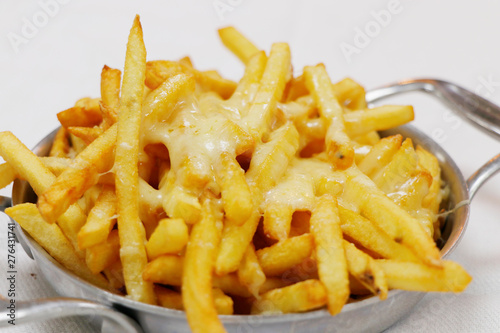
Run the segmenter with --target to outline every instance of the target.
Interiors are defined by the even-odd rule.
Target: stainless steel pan
[[[18,225],[16,233],[20,243],[29,256],[37,262],[45,278],[63,298],[41,300],[17,303],[16,320],[18,324],[25,322],[77,315],[93,315],[102,317],[111,331],[138,332],[190,332],[184,312],[143,304],[98,288],[79,278],[59,264],[28,235],[23,232]],[[378,332],[388,327],[407,314],[425,294],[423,293],[394,290],[389,292],[387,300],[381,301],[374,297],[346,305],[340,314],[333,317],[324,309],[301,314],[242,316],[221,316],[225,328],[230,332]],[[406,137],[411,137],[416,144],[420,144],[437,156],[441,165],[443,177],[450,187],[450,196],[448,207],[452,212],[447,217],[443,232],[442,256],[446,256],[456,247],[466,228],[469,212],[468,204],[480,186],[490,177],[500,169],[500,155],[493,157],[466,181],[452,159],[440,146],[427,136],[411,126],[404,126],[381,133],[385,135],[400,133]],[[424,79],[426,80],[408,80],[367,92],[367,101],[373,102],[384,97],[407,91],[419,90],[433,94],[465,118],[489,134],[500,138],[500,108],[486,100],[462,88],[444,81]],[[25,182],[16,181],[13,189],[12,200],[14,204],[35,200],[34,194]],[[40,142],[33,150],[40,155],[45,155],[50,148],[55,131]],[[2,303],[0,317],[0,327],[7,326],[6,307]],[[0,206],[7,206],[7,200],[0,200]]]

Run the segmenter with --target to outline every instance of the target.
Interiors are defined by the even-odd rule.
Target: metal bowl
[[[37,320],[65,316],[94,314],[107,319],[107,323],[125,332],[152,332],[191,332],[184,312],[141,303],[101,289],[83,280],[69,271],[52,258],[45,250],[19,228],[16,235],[27,254],[36,261],[45,278],[59,294],[67,298],[26,302],[19,304],[17,318],[18,322]],[[226,330],[232,332],[379,332],[390,326],[409,312],[426,293],[393,290],[388,293],[387,300],[382,301],[374,297],[346,304],[339,315],[331,316],[325,309],[298,314],[266,315],[224,315],[220,316]],[[447,217],[442,234],[443,243],[440,254],[445,257],[456,247],[466,228],[469,212],[469,203],[478,188],[500,168],[500,154],[493,158],[469,178],[467,183],[451,157],[433,140],[412,126],[403,126],[392,130],[383,132],[383,136],[399,133],[432,152],[439,159],[443,178],[450,187],[450,196],[446,206],[452,211]],[[16,181],[13,188],[12,197],[13,204],[36,201],[36,197],[27,183],[22,181]],[[37,155],[46,155],[50,148],[55,131],[40,142],[33,150]],[[371,101],[396,93],[383,87]],[[495,111],[500,115],[500,109],[494,105]],[[396,84],[405,86],[409,81]],[[0,318],[0,328],[5,317]]]

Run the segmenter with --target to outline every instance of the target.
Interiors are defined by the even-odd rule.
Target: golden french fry
[[[364,109],[368,107],[365,98],[365,89],[357,82],[350,78],[346,78],[334,84],[333,85],[333,89],[337,98],[339,102],[347,107],[352,110]]]
[[[245,64],[247,64],[253,55],[259,51],[257,47],[236,29],[230,26],[218,30],[219,35],[223,44]]]
[[[384,258],[400,260],[405,261],[418,262],[419,260],[413,252],[404,246],[391,239],[385,232],[375,225],[369,220],[356,213],[341,206],[339,206],[339,214],[341,221],[341,226],[342,232],[354,242]]]
[[[145,82],[146,86],[153,90],[160,86],[164,81],[173,76],[184,73],[183,67],[180,63],[173,61],[148,61],[146,65],[146,75]]]
[[[66,128],[74,126],[92,127],[93,126],[99,125],[102,120],[102,115],[100,109],[98,100],[94,99],[95,100],[88,99],[83,99],[76,103],[74,107],[68,109],[60,112],[57,115],[57,117],[62,126]]]
[[[86,263],[92,273],[97,274],[109,267],[120,258],[119,252],[120,248],[118,230],[115,229],[109,233],[109,237],[104,242],[91,246],[86,249]]]
[[[245,173],[236,160],[236,159],[229,154],[225,152],[220,155],[221,169],[217,172],[220,179],[221,192],[221,196],[226,216],[226,220],[227,218],[237,225],[243,225],[250,217],[254,208],[250,190],[245,178]]]
[[[398,151],[394,155],[391,161],[375,175],[372,178],[377,187],[386,193],[391,193],[396,191],[415,173],[417,166],[417,156],[413,147],[412,139],[407,138],[402,144]]]
[[[441,188],[442,182],[440,175],[441,171],[439,164],[439,162],[436,157],[422,147],[417,145],[416,151],[418,159],[418,165],[422,168],[426,170],[431,174],[432,178],[432,183],[429,189],[429,193],[425,196],[422,203],[423,207],[428,207],[432,212],[436,214],[439,210],[439,203],[441,202],[442,198]]]
[[[223,98],[226,99],[230,97],[236,88],[237,84],[230,80],[204,72],[199,71],[190,66],[189,66],[176,62],[160,60],[158,61],[151,61],[147,63],[146,81],[145,82],[150,89],[155,89],[166,80],[171,77],[180,74],[186,74],[193,76],[196,81],[203,90],[212,90],[217,93]]]
[[[102,276],[93,274],[82,259],[77,254],[74,248],[62,232],[58,225],[54,224],[49,224],[44,221],[35,205],[28,203],[15,205],[15,207],[7,208],[4,212],[13,219],[37,241],[50,255],[68,269],[84,279],[102,288],[107,289],[107,282]]]
[[[181,293],[168,288],[163,287],[159,285],[155,285],[155,292],[159,305],[163,307],[178,310],[184,310]]]
[[[183,186],[174,184],[173,181],[173,173],[170,171],[167,176],[172,180],[167,180],[165,185],[159,188],[163,195],[163,207],[168,216],[175,218],[180,218],[189,224],[193,224],[200,220],[201,213],[201,205],[197,197],[191,193]]]
[[[17,175],[21,178],[29,182],[36,194],[40,196],[45,191],[55,182],[56,178],[37,156],[32,152],[23,144],[10,132],[0,132],[0,154],[9,165],[14,168]],[[59,217],[58,224],[64,233],[69,239],[75,248],[78,249],[77,240],[77,234],[81,227],[85,222],[86,216],[79,206],[74,204],[68,208],[64,214]],[[77,251],[77,255],[83,259],[84,253]]]
[[[94,141],[95,139],[101,135],[103,131],[100,127],[73,127],[73,126],[67,128],[68,132],[77,137],[81,139],[87,145],[88,145]]]
[[[0,155],[16,173],[19,177],[29,182],[35,192],[39,195],[55,181],[56,177],[51,173],[49,169],[44,166],[42,161],[13,135],[11,132],[0,132]]]
[[[101,84],[100,88],[101,94],[101,100],[103,104],[114,109],[118,109],[120,100],[120,92],[121,72],[120,70],[111,68],[105,65],[102,70],[101,75]]]
[[[232,298],[224,294],[224,293],[221,289],[217,288],[213,288],[212,290],[212,294],[214,301],[215,308],[218,314],[223,315],[232,315],[234,311],[233,308],[233,302]]]
[[[304,69],[304,76],[306,85],[313,96],[318,107],[321,115],[325,120],[327,124],[327,131],[325,139],[326,145],[326,150],[331,161],[336,168],[344,170],[350,166],[354,160],[354,151],[346,132],[344,120],[343,110],[337,99],[329,77],[324,66],[320,65],[313,67],[307,65]]]
[[[370,179],[358,170],[352,168],[346,171],[348,175],[348,181],[342,198],[355,203],[359,207],[361,214],[373,222],[383,230],[393,239],[399,241],[408,247],[424,262],[437,267],[441,267],[441,263],[439,250],[433,240],[417,220],[387,197],[381,190],[376,187]]]
[[[225,332],[224,327],[217,316],[212,293],[212,272],[213,274],[217,246],[220,238],[219,223],[215,209],[207,198],[203,206],[203,210],[204,214],[200,222],[193,226],[188,244],[186,250],[186,254],[182,276],[182,297],[190,327],[193,332]]]
[[[272,238],[278,240],[283,240],[287,239],[291,229],[292,216],[294,212],[294,210],[291,206],[283,204],[278,202],[279,203],[270,203],[265,207],[263,225],[265,234]]]
[[[442,268],[431,267],[423,264],[417,263],[403,262],[391,260],[376,260],[377,264],[381,267],[388,282],[389,288],[394,289],[401,289],[414,291],[455,292],[459,292],[463,291],[472,279],[468,273],[459,265],[451,261],[445,260],[442,263]]]
[[[158,285],[155,285],[155,291],[159,305],[167,308],[179,310],[184,310],[181,293]],[[233,300],[228,296],[224,294],[224,292],[217,288],[213,288],[212,293],[216,310],[218,314],[225,315],[229,315],[233,314]]]
[[[188,229],[186,223],[181,219],[170,219],[166,218],[159,221],[158,225],[151,235],[146,245],[146,250],[150,261],[164,254],[173,254],[181,252],[188,242]]]
[[[373,258],[356,248],[355,245],[344,240],[344,247],[347,264],[347,268],[350,274],[375,295],[379,295],[380,299],[386,299],[387,296],[388,286],[383,270],[379,267],[377,262]]]
[[[7,186],[13,182],[17,177],[17,175],[15,169],[10,166],[11,165],[7,163],[4,163],[0,164],[0,189],[1,189]]]
[[[277,276],[292,268],[292,267],[301,263],[305,259],[311,256],[314,246],[314,237],[310,234],[305,234],[303,235],[286,239],[266,248],[261,249],[256,252],[261,267],[266,276]]]
[[[88,214],[87,220],[78,233],[78,244],[80,249],[85,249],[98,244],[105,242],[116,222],[116,207],[117,201],[114,186],[107,185],[103,185],[101,189],[98,197],[93,207]]]
[[[248,105],[252,101],[249,99],[253,98],[253,94],[258,87],[260,81],[266,66],[267,58],[263,51],[259,51],[250,58],[242,78],[239,82],[234,93],[227,102],[232,106],[238,108],[239,113],[246,116]]]
[[[179,59],[179,63],[185,66],[188,66],[193,67],[193,64],[189,56],[184,56],[183,58]]]
[[[56,177],[60,175],[63,171],[69,167],[72,161],[70,158],[64,157],[56,157],[51,156],[47,157],[40,157],[40,158],[43,163]]]
[[[85,191],[97,183],[99,174],[107,171],[113,166],[113,156],[116,140],[117,126],[113,125],[80,153],[76,157],[68,168],[44,191],[39,196],[38,207],[43,217],[49,222],[53,222],[81,197]]]
[[[293,77],[289,82],[285,90],[286,101],[289,102],[295,101],[309,94],[309,92],[306,86],[304,78],[304,75],[301,75],[297,77]]]
[[[144,280],[146,281],[168,285],[180,286],[182,282],[182,275],[184,264],[184,258],[176,255],[162,255],[147,264],[142,274]]]
[[[314,239],[319,278],[327,292],[327,301],[328,309],[331,315],[339,313],[349,297],[349,282],[346,258],[343,244],[342,231],[340,227],[340,221],[336,198],[329,195],[323,195],[318,201],[316,206],[312,212],[310,223],[310,229]]]
[[[355,136],[364,134],[375,131],[385,130],[402,125],[414,119],[414,114],[412,106],[387,105],[365,110],[360,110],[347,113],[344,116],[346,130],[349,136]]]
[[[394,155],[400,147],[403,139],[400,134],[387,137],[383,138],[371,148],[367,155],[364,158],[358,165],[358,168],[369,177],[372,178],[378,170],[382,169],[384,166],[388,164]]]
[[[71,156],[75,156],[77,155],[84,150],[87,146],[84,141],[80,138],[68,132],[71,144],[71,149],[70,154]]]
[[[269,140],[266,144],[260,145],[256,150],[253,155],[249,169],[246,174],[247,181],[251,187],[256,187],[262,194],[274,186],[284,173],[289,162],[292,157],[298,149],[298,132],[292,123],[287,123],[270,135]]]
[[[260,289],[265,282],[266,281],[266,277],[260,266],[258,259],[256,255],[254,245],[251,243],[248,247],[243,258],[237,273],[239,280],[242,285],[246,286],[251,293],[256,297],[258,297]]]
[[[142,111],[146,119],[144,121],[148,124],[155,124],[155,123],[168,120],[171,114],[175,109],[176,103],[182,98],[188,94],[193,92],[195,88],[195,84],[194,79],[190,76],[181,74],[170,77],[164,81],[145,98],[144,105],[144,110]]]
[[[322,307],[327,303],[327,293],[322,283],[318,280],[311,279],[294,284],[286,287],[274,289],[262,294],[260,298],[253,303],[252,308],[252,314],[267,314],[280,313],[303,312]]]
[[[60,157],[67,157],[68,154],[70,149],[69,142],[68,134],[66,128],[62,127],[60,127],[57,132],[54,138],[49,154],[49,156]]]
[[[215,271],[217,275],[224,275],[237,270],[246,250],[245,246],[248,246],[252,240],[254,234],[260,219],[260,214],[255,210],[251,216],[243,225],[239,226],[228,220],[225,223],[222,233],[219,249],[216,260]]]
[[[281,101],[285,87],[291,76],[291,68],[290,51],[288,45],[284,43],[274,43],[271,49],[270,55],[260,82],[260,86],[246,117],[246,120],[249,132],[253,137],[259,140],[263,135],[268,133],[274,111],[278,102]]]
[[[130,32],[125,62],[125,67],[121,93],[117,127],[115,160],[116,186],[118,225],[120,240],[120,255],[127,292],[132,299],[152,304],[156,303],[155,296],[152,283],[143,280],[142,272],[147,263],[147,256],[145,248],[145,231],[139,217],[138,168],[139,132],[144,88],[146,61],[146,55],[139,16],[136,16]],[[114,124],[106,133],[112,129]]]

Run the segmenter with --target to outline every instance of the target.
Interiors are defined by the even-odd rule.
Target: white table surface
[[[491,0],[467,1],[387,1],[267,1],[263,0],[145,1],[21,0],[1,0],[0,8],[0,131],[10,130],[30,148],[57,126],[56,113],[73,105],[76,100],[85,96],[99,97],[99,76],[103,64],[123,69],[126,40],[135,13],[140,14],[149,59],[177,59],[188,54],[199,69],[217,69],[225,76],[236,80],[242,74],[243,66],[219,42],[216,28],[233,24],[261,47],[268,50],[272,42],[283,41],[290,43],[294,68],[298,74],[303,66],[324,62],[334,82],[346,76],[353,77],[368,89],[404,78],[435,77],[455,82],[500,104],[500,2]],[[474,278],[465,292],[458,295],[428,294],[410,315],[391,328],[388,332],[500,332],[500,220],[500,176],[488,182],[478,193],[471,206],[470,224],[462,241],[451,257],[466,268]],[[391,100],[395,103],[413,104],[416,111],[415,125],[437,140],[453,158],[467,177],[491,157],[500,152],[500,144],[457,118],[435,100],[420,94],[410,94]],[[17,246],[17,300],[56,296],[40,275],[37,265]],[[10,328],[7,332],[93,332],[87,321],[72,318]],[[0,216],[0,293],[6,295],[6,290],[6,217]],[[358,30],[370,29],[371,35],[364,45],[357,44],[357,53],[346,56],[340,48],[348,44],[356,47],[355,40]],[[376,22],[374,14],[392,9],[392,13],[385,17],[384,27]],[[0,195],[11,195],[8,188],[0,191]]]

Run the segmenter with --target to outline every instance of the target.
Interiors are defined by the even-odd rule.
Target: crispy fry
[[[0,132],[0,155],[14,168],[17,175],[21,178],[28,181],[37,195],[41,195],[46,190],[54,183],[56,178],[37,156],[33,153],[10,132]],[[64,214],[59,217],[58,223],[63,232],[69,239],[75,248],[78,249],[77,242],[77,234],[84,222],[86,217],[78,205],[72,205]],[[78,257],[83,257],[84,253],[77,251]]]
[[[347,172],[350,177],[343,195],[357,204],[360,209],[362,215],[369,219],[385,231],[392,239],[400,241],[407,246],[423,261],[433,266],[440,267],[441,265],[439,250],[431,237],[426,232],[419,222],[408,213],[402,209],[386,196],[363,174],[359,171],[351,168]]]
[[[162,255],[147,264],[142,274],[144,280],[152,282],[175,286],[180,286],[182,282],[182,275],[184,264],[184,258],[176,255]]]
[[[271,119],[277,104],[282,98],[286,83],[291,78],[291,68],[290,51],[288,45],[283,43],[276,43],[272,46],[270,55],[268,60],[261,80],[259,89],[254,99],[251,107],[246,118],[249,133],[257,139],[261,139],[263,135],[268,133],[271,123]]]
[[[217,171],[220,179],[221,189],[221,195],[224,208],[226,214],[226,218],[230,220],[237,225],[243,225],[250,217],[254,208],[250,190],[245,178],[245,173],[244,171],[237,162],[235,158],[226,153],[221,154],[221,169]]]
[[[424,207],[428,207],[432,212],[437,213],[439,210],[439,204],[442,199],[441,187],[442,183],[440,175],[441,173],[439,162],[436,157],[422,147],[417,145],[416,151],[418,158],[418,165],[422,168],[426,170],[431,173],[432,179],[432,183],[429,189],[428,193],[424,198],[422,204]]]
[[[117,127],[115,124],[82,151],[73,161],[69,167],[39,196],[38,207],[43,217],[49,222],[53,222],[84,194],[86,190],[97,183],[99,174],[107,171],[113,166],[113,155],[116,139]]]
[[[98,100],[94,99],[85,98],[77,102],[74,107],[68,109],[57,114],[57,117],[62,126],[66,128],[74,126],[92,127],[93,126],[99,125],[102,120],[102,117],[100,109]]]
[[[155,288],[154,288],[157,299],[160,306],[172,309],[179,310],[184,310],[181,293],[168,288],[163,287],[159,285],[155,285]]]
[[[109,237],[109,234],[116,222],[116,198],[114,186],[107,185],[103,185],[98,197],[93,207],[88,214],[87,220],[78,233],[78,244],[80,249],[85,249],[103,242]]]
[[[390,260],[376,260],[377,264],[381,267],[388,282],[389,288],[394,289],[401,289],[414,291],[457,292],[463,291],[471,280],[469,274],[458,264],[444,259],[442,268],[431,267],[423,264],[406,262],[402,262]]]
[[[336,199],[329,195],[325,195],[319,198],[315,208],[312,212],[310,223],[310,229],[314,239],[319,278],[327,292],[327,299],[328,309],[331,315],[339,313],[349,297],[349,283],[346,258],[344,251],[342,233]]]
[[[354,151],[346,132],[344,121],[344,117],[342,108],[338,102],[329,77],[324,66],[320,65],[313,67],[307,65],[304,69],[304,73],[306,85],[313,96],[318,107],[322,118],[324,118],[328,127],[325,139],[326,145],[326,150],[331,161],[336,168],[344,170],[350,166],[354,160]]]
[[[114,230],[110,232],[108,239],[101,243],[91,246],[86,249],[86,263],[89,268],[93,274],[97,274],[107,268],[111,266],[114,262],[119,261],[120,256],[119,254],[120,246],[119,241],[118,230]]]
[[[6,209],[5,213],[13,219],[37,241],[51,256],[74,273],[88,281],[102,288],[107,289],[107,282],[101,275],[94,275],[77,254],[72,245],[64,235],[58,225],[46,223],[40,215],[35,205],[29,203],[25,203]]]
[[[224,327],[217,316],[213,296],[211,291],[212,287],[212,274],[214,267],[217,246],[220,238],[220,232],[217,224],[220,222],[208,198],[203,205],[203,210],[204,214],[200,222],[194,225],[189,240],[186,251],[186,255],[182,277],[182,297],[186,312],[187,317],[193,332],[225,332]]]
[[[342,232],[356,243],[369,250],[379,255],[384,258],[415,262],[419,261],[415,254],[407,248],[391,239],[387,234],[369,220],[356,213],[341,206],[339,206],[339,214],[341,221],[341,226]]]
[[[45,167],[47,167],[56,177],[58,176],[66,169],[70,166],[72,160],[70,158],[62,157],[54,157],[48,156],[50,157],[40,157],[41,160]]]
[[[121,72],[120,70],[111,68],[105,65],[102,70],[101,75],[101,88],[100,86],[101,94],[101,102],[105,105],[112,108],[118,109],[120,100],[120,92]]]
[[[146,249],[149,260],[152,260],[163,254],[173,254],[181,252],[188,242],[188,227],[182,219],[163,219],[159,221],[157,228],[153,232],[146,245]]]
[[[321,282],[317,280],[312,279],[301,282],[299,282],[290,286],[271,290],[261,295],[261,297],[252,304],[252,314],[266,314],[279,313],[302,312],[322,307],[327,303],[327,294],[326,290]]]
[[[181,293],[175,291],[167,288],[156,285],[155,287],[155,291],[159,304],[160,305],[167,308],[179,310],[184,310]],[[229,315],[233,314],[233,302],[231,298],[224,294],[224,292],[217,288],[213,288],[212,293],[214,301],[215,308],[218,314],[225,315]]]
[[[344,240],[344,247],[349,273],[374,294],[379,295],[380,299],[384,299],[387,297],[388,285],[383,271],[375,260],[368,255],[356,248],[355,245]]]
[[[151,123],[153,124],[162,121],[167,121],[171,113],[171,112],[175,110],[175,106],[181,98],[194,91],[195,85],[194,79],[191,76],[180,74],[171,77],[164,81],[155,89],[149,94],[145,100],[143,113],[147,120],[145,120],[146,124]]]
[[[390,161],[401,145],[403,139],[401,135],[394,135],[382,139],[370,149],[370,151],[358,165],[359,169],[369,177],[372,178],[376,172],[385,166]]]
[[[413,143],[409,137],[403,143],[399,149],[394,155],[391,161],[372,178],[374,182],[380,189],[386,193],[390,193],[397,190],[404,183],[414,174],[417,166],[417,156],[413,147]]]
[[[310,257],[314,248],[314,237],[310,234],[305,234],[300,236],[289,238],[274,245],[257,251],[256,253],[262,269],[266,276],[278,276],[296,265],[301,263],[304,259]]]
[[[341,104],[343,104],[347,107],[352,110],[364,109],[368,107],[365,98],[365,89],[357,82],[350,78],[346,78],[334,84],[333,85],[333,89],[337,98]]]
[[[120,107],[116,140],[115,167],[117,180],[116,185],[118,223],[120,242],[120,256],[123,267],[126,289],[132,299],[152,304],[156,303],[155,296],[152,283],[143,280],[142,272],[147,263],[147,256],[145,248],[145,232],[144,227],[139,218],[138,166],[139,133],[144,87],[146,60],[146,53],[143,40],[141,24],[137,15],[129,36],[120,103]],[[107,131],[112,129],[114,125]]]
[[[362,135],[374,131],[378,131],[387,129],[402,125],[414,119],[413,107],[411,106],[386,105],[384,106],[378,107],[366,110],[359,110],[344,114],[344,119],[347,133],[351,136]]]
[[[244,36],[237,30],[233,27],[226,27],[218,30],[219,35],[223,44],[245,64],[247,64],[253,55],[259,51],[257,47]]]
[[[15,169],[10,166],[11,165],[7,163],[4,163],[0,164],[0,189],[5,187],[7,186],[14,181],[17,177],[17,175]]]
[[[249,99],[253,98],[253,94],[257,88],[262,77],[267,62],[267,58],[264,52],[260,51],[253,55],[249,60],[242,78],[239,82],[235,91],[228,102],[232,106],[238,108],[239,114],[246,115],[249,104],[252,101]]]
[[[260,289],[265,282],[266,281],[266,277],[260,265],[257,257],[255,251],[254,245],[251,243],[247,249],[241,263],[237,273],[239,280],[242,285],[246,286],[251,293],[256,297],[258,297]]]
[[[83,140],[83,141],[87,146],[91,143],[98,137],[102,134],[102,129],[98,127],[78,127],[74,126],[76,127],[69,127],[67,128],[68,132],[77,137]]]
[[[49,156],[60,157],[66,157],[70,150],[68,134],[66,128],[62,127],[60,127],[57,132],[54,138],[49,154]]]

